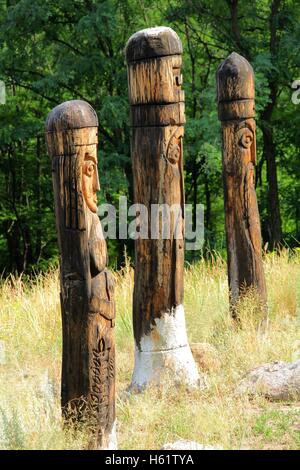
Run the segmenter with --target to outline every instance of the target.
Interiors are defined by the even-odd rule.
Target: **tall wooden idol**
[[[135,241],[135,272],[133,302],[133,320],[135,344],[135,361],[132,383],[133,388],[141,389],[149,383],[161,383],[167,379],[166,375],[177,381],[194,387],[200,385],[200,378],[187,339],[183,301],[184,246],[184,201],[183,156],[182,143],[185,119],[184,108],[184,93],[181,88],[182,45],[178,36],[172,29],[164,27],[146,29],[138,32],[129,39],[125,51],[128,68],[129,99],[131,107],[131,123],[132,129],[131,148],[134,182],[134,199],[136,204],[146,207],[148,216],[148,238],[143,232]],[[168,233],[164,230],[170,225]],[[167,213],[170,209],[169,219]]]
[[[262,245],[260,223],[255,187],[254,169],[256,162],[256,142],[255,105],[254,98],[255,94],[253,69],[246,59],[236,53],[232,53],[219,67],[217,73],[217,93],[219,117],[222,123],[223,157],[223,176],[228,267],[228,272],[231,310],[233,317],[237,316],[236,306],[239,299],[251,289],[255,291],[258,296],[259,308],[262,320],[266,319],[267,310],[266,303],[266,288],[262,257]]]
[[[97,162],[98,122],[96,114],[92,107],[84,101],[75,100],[63,103],[52,110],[46,121],[46,140],[49,154],[52,158],[52,169],[57,230],[60,253],[60,272],[63,343],[61,401],[65,419],[84,420],[90,430],[90,448],[101,449],[116,449],[115,426],[115,348],[114,331],[115,313],[113,276],[107,270],[107,251],[100,221],[97,214],[97,193],[99,186]]]

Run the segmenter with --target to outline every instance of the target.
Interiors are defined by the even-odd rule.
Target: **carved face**
[[[174,98],[178,100],[179,101],[183,101],[184,97],[183,93],[181,89],[182,83],[183,81],[181,72],[182,62],[182,57],[180,56],[173,56],[172,59],[173,84],[173,88]]]
[[[174,60],[173,71],[173,83],[175,87],[181,87],[183,80],[181,72],[181,65],[179,65],[179,61],[177,59],[175,62]]]
[[[86,203],[88,207],[92,212],[97,213],[97,192],[100,188],[98,174],[97,166],[97,162],[96,147],[93,152],[85,153],[83,164],[82,173],[82,189],[84,198]]]
[[[180,156],[180,151],[181,153],[180,146],[180,139],[174,136],[171,139],[171,140],[168,147],[168,153],[167,155],[169,160],[171,164],[177,164],[179,160]]]
[[[182,147],[183,127],[178,127],[175,132],[174,132],[170,138],[167,148],[167,159],[172,165],[176,165],[180,164],[180,159],[181,157]]]

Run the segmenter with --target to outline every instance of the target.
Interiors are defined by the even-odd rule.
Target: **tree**
[[[0,3],[0,79],[6,83],[7,103],[0,106],[0,189],[1,193],[0,212],[0,268],[5,271],[29,271],[34,267],[45,267],[57,257],[56,238],[51,181],[50,160],[46,154],[43,134],[46,115],[56,104],[69,99],[85,99],[96,109],[100,121],[99,140],[99,154],[102,200],[118,206],[119,195],[127,195],[132,201],[132,174],[129,147],[129,113],[126,71],[123,52],[127,40],[133,32],[146,27],[165,24],[175,28],[183,42],[184,52],[183,78],[186,96],[185,159],[186,200],[194,205],[202,202],[205,207],[206,247],[221,250],[224,245],[223,205],[221,175],[220,128],[217,122],[215,72],[220,62],[233,50],[242,54],[251,62],[255,70],[258,135],[258,163],[256,179],[264,242],[272,249],[282,240],[295,245],[300,237],[298,202],[300,198],[298,154],[299,150],[299,108],[291,102],[291,83],[299,77],[300,55],[299,49],[300,15],[296,0],[258,0],[253,4],[239,0],[153,0],[149,2],[134,0],[35,0],[8,0]],[[108,240],[111,263],[122,264],[125,242],[131,255],[133,247],[132,241]]]

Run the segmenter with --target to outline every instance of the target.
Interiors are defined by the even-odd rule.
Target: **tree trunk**
[[[272,250],[279,247],[282,239],[281,217],[278,190],[277,168],[276,159],[276,147],[274,142],[273,131],[271,127],[271,123],[264,120],[262,127],[263,139],[263,158],[265,159],[267,167],[267,178],[268,186],[267,199],[268,219],[267,226],[269,249]]]
[[[272,127],[272,115],[276,104],[278,88],[278,72],[273,67],[268,79],[270,90],[270,101],[267,105],[261,116],[262,120],[263,144],[263,156],[267,165],[267,173],[268,191],[267,198],[268,220],[267,227],[269,247],[272,250],[279,247],[282,237],[282,229],[278,190],[277,168],[276,159],[276,149]],[[271,11],[269,20],[270,36],[270,51],[271,57],[275,64],[278,57],[279,39],[277,32],[277,19],[282,0],[273,0],[271,4]]]
[[[41,137],[37,135],[36,148],[36,196],[37,214],[37,218],[38,224],[36,232],[36,239],[35,258],[35,262],[38,262],[40,259],[42,248],[42,235],[41,218],[42,214],[41,199]]]
[[[210,231],[211,229],[211,194],[209,184],[209,178],[206,171],[205,170],[204,177],[205,199],[206,204],[205,219],[205,227],[207,231]]]

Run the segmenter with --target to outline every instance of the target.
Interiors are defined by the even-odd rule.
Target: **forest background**
[[[0,79],[6,86],[6,103],[0,105],[0,271],[4,274],[44,270],[57,262],[58,254],[55,224],[50,160],[44,143],[44,125],[47,114],[55,105],[70,99],[86,99],[95,109],[99,118],[99,170],[101,186],[98,202],[108,202],[118,207],[118,196],[127,196],[130,204],[133,198],[127,77],[124,48],[130,35],[143,28],[163,25],[172,27],[181,38],[184,50],[183,82],[186,98],[186,123],[184,145],[186,203],[204,204],[205,242],[201,250],[187,253],[187,261],[201,257],[214,250],[224,253],[225,244],[221,163],[221,145],[220,124],[217,117],[215,73],[219,64],[234,50],[250,60],[255,72],[257,124],[257,155],[256,182],[264,247],[270,251],[281,246],[298,247],[300,238],[300,169],[299,160],[300,138],[300,103],[292,99],[298,93],[291,85],[300,78],[300,0],[259,0],[250,2],[245,0],[60,0],[0,0]],[[109,240],[110,264],[117,268],[124,263],[124,252],[133,257],[133,240]]]

